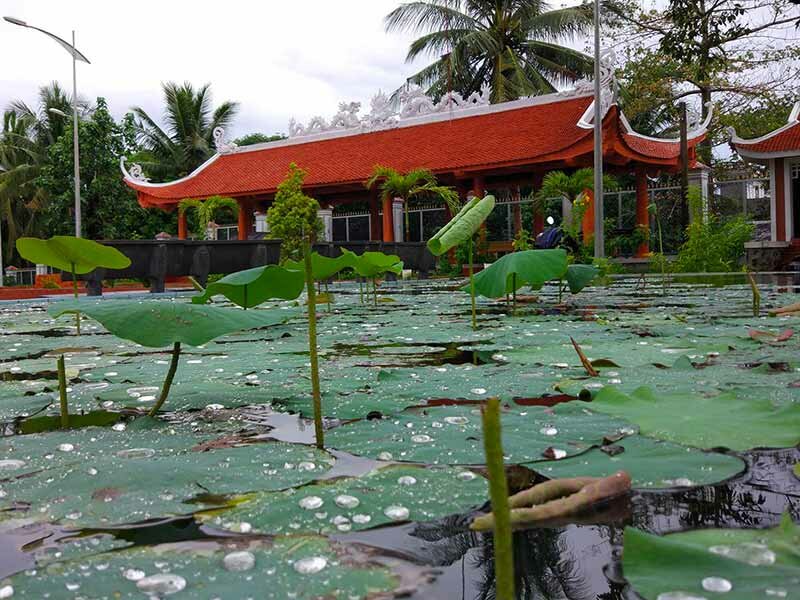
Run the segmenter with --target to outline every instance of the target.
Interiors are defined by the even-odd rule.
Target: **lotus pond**
[[[800,490],[800,316],[767,317],[767,310],[796,302],[795,288],[785,282],[760,282],[762,317],[753,317],[750,287],[741,278],[721,287],[698,281],[672,282],[664,294],[661,285],[623,277],[607,287],[593,286],[559,304],[557,286],[547,285],[534,298],[518,295],[515,314],[505,302],[478,300],[478,330],[470,327],[470,299],[455,281],[384,282],[375,303],[361,303],[357,283],[331,284],[332,305],[319,304],[317,327],[326,449],[315,448],[306,318],[296,302],[269,302],[251,312],[285,310],[284,322],[228,335],[182,353],[170,396],[158,418],[145,417],[156,401],[171,354],[119,339],[87,316],[77,337],[74,317],[52,318],[46,301],[4,304],[0,312],[0,419],[3,423],[0,464],[0,598],[255,598],[375,598],[488,599],[494,597],[492,534],[471,531],[471,519],[489,508],[479,404],[495,395],[503,401],[503,443],[511,491],[551,478],[629,473],[635,490],[577,517],[514,532],[516,587],[520,599],[643,599],[654,600],[800,598]],[[56,357],[65,354],[71,428],[60,429]],[[589,376],[569,338],[575,339],[599,375]],[[140,300],[160,304],[189,301],[180,297]]]

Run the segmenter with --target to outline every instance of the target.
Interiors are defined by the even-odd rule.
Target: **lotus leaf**
[[[662,488],[707,485],[719,482],[745,471],[746,465],[740,457],[714,452],[705,452],[697,449],[636,435],[627,437],[606,448],[595,448],[581,455],[547,463],[531,465],[537,471],[550,478],[583,477],[607,477],[621,470],[628,472],[634,488]]]
[[[187,544],[164,544],[126,549],[64,562],[46,569],[32,569],[11,578],[15,599],[32,599],[73,597],[110,598],[132,600],[172,597],[193,600],[257,598],[267,600],[317,600],[321,598],[366,598],[390,591],[398,585],[398,580],[387,568],[377,565],[348,545],[313,536],[284,536],[271,541],[253,541],[250,545],[230,543],[226,546],[210,542]],[[169,581],[179,581],[178,585],[166,594],[162,588],[153,588],[159,593],[147,593],[147,585],[154,580],[133,575],[138,572],[148,577],[170,575]],[[238,568],[233,566],[237,561],[224,559],[235,552],[249,552]]]
[[[567,269],[567,255],[564,249],[550,249],[548,250],[531,250],[516,252],[505,255],[477,274],[474,279],[475,290],[477,294],[490,298],[499,298],[511,293],[526,285],[537,288],[552,279],[563,277]]]
[[[463,206],[459,212],[427,242],[428,249],[436,256],[440,256],[452,248],[465,242],[471,238],[490,214],[495,205],[495,197],[488,195],[482,199],[475,197]]]
[[[256,532],[269,534],[290,533],[336,533],[340,531],[362,530],[400,521],[424,521],[436,519],[452,514],[466,512],[485,503],[487,499],[487,482],[484,478],[464,469],[454,468],[429,469],[410,466],[388,466],[356,478],[349,478],[303,486],[284,492],[267,492],[256,494],[227,511],[208,517],[214,525],[248,522]],[[393,506],[408,510],[391,512]],[[324,518],[319,518],[319,513],[326,513]]]
[[[342,247],[342,256],[349,257],[350,265],[356,272],[359,276],[372,278],[387,272],[398,274],[402,273],[403,263],[397,255],[388,255],[381,252],[372,252],[368,251],[358,255]]]
[[[181,302],[110,300],[103,300],[95,302],[86,301],[78,302],[66,301],[54,303],[48,310],[55,318],[66,313],[81,312],[97,320],[109,331],[118,337],[149,347],[163,347],[176,343],[200,346],[222,335],[248,329],[266,327],[280,323],[296,315],[296,311],[287,309],[245,311],[209,306],[202,306]]]
[[[24,237],[17,239],[16,244],[17,249],[22,257],[36,264],[44,264],[60,270],[77,274],[86,274],[99,267],[114,269],[125,269],[132,263],[127,257],[115,248],[105,246],[91,240],[69,236],[55,236],[47,240]]]
[[[649,388],[640,387],[628,396],[612,386],[607,386],[596,394],[591,405],[593,410],[627,419],[639,426],[641,435],[704,448],[725,447],[735,450],[744,450],[761,447],[790,447],[800,443],[800,404],[795,403],[782,407],[775,407],[770,401],[749,397],[741,397],[732,392],[706,396],[684,393],[657,393]]]
[[[342,270],[353,267],[353,260],[354,254],[343,252],[338,258],[330,258],[315,252],[311,253],[312,273],[315,281],[321,281],[329,279]],[[304,266],[302,261],[287,260],[283,263],[284,268],[295,271],[304,272]]]
[[[593,265],[577,264],[572,264],[567,267],[566,278],[571,294],[577,294],[592,282],[599,274],[599,269]]]
[[[791,598],[800,579],[800,529],[786,512],[778,527],[766,530],[728,530],[712,529],[671,534],[663,537],[649,534],[630,527],[625,529],[624,538],[623,567],[625,575],[635,591],[647,600],[667,597],[669,593],[684,592],[683,596],[674,595],[669,597],[698,598],[723,597],[727,600],[752,600],[756,598]]]
[[[252,308],[268,300],[277,298],[287,300],[295,299],[301,294],[304,284],[304,278],[302,272],[271,265],[267,265],[230,274],[209,285],[201,294],[192,298],[192,303],[201,304],[208,302],[213,296],[220,294],[238,306],[246,308]]]

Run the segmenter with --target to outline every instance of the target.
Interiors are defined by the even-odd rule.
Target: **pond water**
[[[0,520],[0,598],[360,598],[387,597],[493,599],[492,535],[470,531],[471,518],[488,509],[479,410],[480,402],[495,395],[503,401],[504,450],[514,491],[547,478],[610,474],[622,468],[630,472],[635,490],[569,522],[515,532],[514,547],[518,596],[527,599],[618,599],[638,597],[622,573],[626,526],[657,535],[704,529],[764,529],[777,527],[785,513],[800,521],[800,479],[792,472],[799,460],[800,316],[768,317],[769,309],[797,302],[792,275],[761,277],[761,316],[753,317],[750,287],[737,275],[723,277],[686,276],[663,285],[658,278],[623,277],[558,302],[555,287],[520,296],[514,315],[505,302],[479,301],[479,330],[469,327],[469,297],[448,280],[383,283],[376,304],[360,304],[357,284],[330,285],[334,303],[319,306],[319,336],[326,451],[315,450],[305,320],[297,315],[282,325],[226,336],[198,348],[185,348],[164,415],[155,421],[141,416],[155,401],[170,357],[112,336],[87,318],[78,338],[72,318],[51,319],[47,301],[2,304],[0,312]],[[58,400],[55,363],[61,353],[66,357],[71,412],[84,415],[75,430],[57,431]],[[800,598],[799,564],[796,570],[764,583],[764,596]],[[569,338],[576,340],[600,374],[587,376]],[[184,302],[186,298],[141,299],[145,302]]]

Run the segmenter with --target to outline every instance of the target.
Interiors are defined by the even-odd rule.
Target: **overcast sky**
[[[311,0],[280,2],[273,0],[137,0],[134,4],[117,0],[0,0],[0,14],[14,16],[68,39],[75,28],[78,47],[93,64],[78,64],[78,95],[91,99],[103,95],[118,118],[133,105],[141,105],[153,116],[161,114],[162,103],[160,85],[162,81],[190,81],[197,86],[210,81],[215,101],[234,100],[241,104],[231,138],[250,132],[285,132],[289,117],[305,120],[316,114],[332,117],[340,100],[359,100],[366,108],[369,99],[377,90],[393,91],[421,65],[407,65],[404,60],[411,35],[385,34],[382,19],[400,0]],[[71,60],[69,54],[42,34],[0,21],[0,108],[17,98],[34,103],[38,86],[56,79],[71,92]]]

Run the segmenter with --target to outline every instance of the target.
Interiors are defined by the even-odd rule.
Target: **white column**
[[[392,204],[392,211],[394,235],[394,240],[397,242],[404,242],[404,233],[405,229],[403,220],[404,214],[403,200],[400,198],[394,198]]]
[[[695,186],[699,188],[702,200],[702,212],[704,220],[708,218],[709,196],[709,168],[705,166],[697,169],[690,170],[688,178],[689,187]],[[690,211],[690,220],[692,216]]]
[[[316,212],[323,224],[322,241],[327,242],[333,242],[333,234],[332,209],[328,208],[326,209],[320,209]]]

